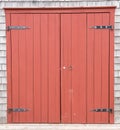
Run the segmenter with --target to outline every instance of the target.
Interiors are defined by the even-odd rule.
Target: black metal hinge
[[[25,112],[29,111],[29,109],[23,108],[10,108],[9,107],[8,112]]]
[[[95,26],[89,27],[92,29],[113,29],[115,28],[111,25],[107,25],[109,26]]]
[[[6,29],[7,31],[14,30],[20,30],[31,29],[29,27],[25,26],[7,26]]]
[[[112,113],[112,109],[110,108],[97,108],[90,111],[93,112],[108,112]]]

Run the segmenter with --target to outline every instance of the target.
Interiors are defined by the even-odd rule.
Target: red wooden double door
[[[92,110],[100,108],[113,108],[110,104],[110,35],[110,29],[95,29],[90,27],[97,25],[110,25],[110,13],[77,13],[61,14],[57,13],[49,14],[45,13],[41,14],[25,14],[13,14],[7,17],[7,22],[12,26],[26,26],[30,29],[17,30],[12,29],[7,31],[8,41],[8,76],[11,75],[8,79],[8,122],[15,123],[109,123],[113,122],[113,113],[109,112],[96,112]],[[29,111],[17,111],[17,108],[23,108]],[[9,111],[11,107],[13,109]]]

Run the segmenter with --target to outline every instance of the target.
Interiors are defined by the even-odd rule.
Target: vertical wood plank
[[[95,29],[95,37],[94,52],[94,107],[96,108],[100,108],[101,106],[101,92],[102,94],[101,87],[102,84],[101,83],[102,79],[101,74],[102,70],[101,66],[102,62],[101,60],[102,60],[101,56],[102,56],[101,52],[102,48],[101,47],[102,43],[101,45],[102,37],[102,31],[99,29]],[[99,14],[95,14],[95,25],[101,25],[102,23],[102,15],[101,13]],[[100,123],[101,121],[101,113],[99,112],[97,113],[96,111],[95,116],[94,123]]]
[[[12,106],[12,49],[11,46],[12,48],[11,43],[12,45],[11,40],[11,35],[10,37],[11,32],[10,31],[6,31],[7,39],[6,38],[7,46],[7,85],[8,83],[7,92],[7,109],[11,108]],[[11,25],[10,16],[11,18],[10,14],[6,14],[6,26],[7,26]],[[7,122],[10,123],[12,122],[12,113],[7,113]]]
[[[110,82],[109,80],[110,84],[110,102],[109,107],[113,109],[113,110],[114,111],[114,30],[110,30]],[[110,17],[110,25],[114,25],[114,18],[115,10],[112,10],[111,8]],[[109,116],[110,118],[109,122],[112,123],[114,123],[114,113],[115,112],[113,112]]]
[[[101,41],[102,39],[101,45],[102,43],[101,48],[102,63],[101,65],[102,73],[101,78],[102,76],[101,83],[102,81],[101,86],[101,93],[102,91],[101,98],[102,102],[101,107],[104,108],[109,108],[109,84],[108,85],[109,81],[109,57],[110,59],[109,54],[109,42],[110,44],[109,37],[110,39],[109,34],[109,30],[107,29],[103,30],[101,30],[102,32],[102,36]],[[108,13],[104,13],[103,15],[102,13],[102,25],[109,25],[109,15]],[[101,119],[101,123],[109,123],[108,120],[109,122],[108,117],[108,112],[105,113],[104,111],[101,116],[102,116]]]
[[[72,88],[73,92],[72,97],[72,123],[86,123],[86,14],[72,14],[72,67],[73,65],[72,74]]]
[[[34,112],[33,105],[34,97],[33,93],[34,89],[33,90],[34,86],[33,77],[34,77],[33,66],[34,68],[33,64],[34,60],[33,59],[34,55],[33,50],[34,50],[33,45],[33,32],[34,34],[33,27],[34,29],[33,22],[33,14],[26,14],[26,22],[28,27],[30,27],[30,29],[27,29],[26,32],[26,45],[27,43],[26,48],[27,48],[26,51],[26,62],[27,66],[26,71],[26,77],[27,75],[26,82],[27,82],[26,85],[27,89],[26,87],[27,91],[26,89],[26,99],[27,101],[26,106],[29,110],[30,108],[30,111],[26,113],[26,122],[33,122],[33,110]]]
[[[48,65],[49,71],[48,69],[49,73],[49,81],[48,79],[49,84],[49,88],[48,99],[49,103],[48,110],[49,108],[48,113],[49,113],[48,118],[49,118],[48,122],[51,123],[59,123],[60,121],[60,15],[56,14],[49,14],[48,17],[49,21],[48,26],[48,40],[49,38],[48,45],[49,43],[48,48],[49,56],[48,54],[49,60],[49,67]]]
[[[12,108],[18,108],[19,106],[19,32],[15,30],[11,30],[11,35],[12,33],[11,37],[12,47]],[[11,17],[11,25],[17,25],[19,24],[18,20],[19,22],[19,18],[17,14],[12,14]],[[19,122],[19,113],[15,112],[14,114],[13,112],[13,122]]]
[[[19,55],[18,53],[19,57],[19,98],[18,96],[19,100],[19,108],[26,108],[26,90],[27,92],[26,87],[26,67],[27,69],[26,62],[26,48],[27,50],[26,45],[26,30],[18,30],[19,32],[18,31],[19,35]],[[26,25],[25,21],[26,19],[25,14],[19,14],[18,16],[19,20],[19,24],[20,26],[24,25],[24,26]],[[21,122],[19,123],[26,122],[26,113],[28,112],[20,112],[19,115],[19,120],[20,118],[19,122]]]
[[[61,95],[62,93],[61,98],[61,112],[62,116],[61,114],[62,123],[71,123],[72,119],[71,114],[72,110],[71,109],[72,106],[71,101],[71,91],[72,93],[71,84],[71,71],[68,70],[68,66],[72,65],[71,64],[71,36],[72,38],[71,31],[71,14],[61,14]],[[66,69],[63,69],[63,67],[66,67]]]
[[[42,86],[41,90],[42,88],[41,93],[41,101],[42,105],[41,106],[42,112],[41,119],[43,123],[48,122],[48,86],[49,88],[48,83],[49,85],[48,80],[48,60],[49,62],[48,56],[49,52],[48,54],[48,24],[49,20],[48,18],[48,14],[41,14],[41,53],[42,57],[41,62],[41,86]]]
[[[35,14],[34,17],[34,96],[35,94],[34,99],[34,122],[39,122],[43,121],[41,119],[42,110],[41,112],[41,41],[40,43],[41,39],[41,31],[40,33],[41,28],[40,23],[41,25],[41,19],[40,14]]]
[[[94,113],[90,111],[93,109],[94,109],[94,81],[93,83],[94,79],[94,72],[93,74],[94,70],[94,43],[95,45],[94,40],[94,29],[91,29],[90,27],[95,25],[94,22],[94,13],[92,14],[88,14],[87,17],[87,80],[86,78],[87,86],[87,96],[86,94],[87,98],[87,123],[94,123]]]

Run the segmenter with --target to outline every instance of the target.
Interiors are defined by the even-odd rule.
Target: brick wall
[[[6,111],[7,105],[7,95],[6,90],[7,90],[6,71],[6,43],[5,24],[5,16],[3,8],[6,7],[73,7],[90,6],[117,6],[117,8],[115,14],[115,54],[114,52],[115,58],[115,72],[114,76],[115,82],[114,88],[115,92],[115,123],[120,123],[120,0],[0,0],[0,123],[6,123],[7,121],[7,115]]]

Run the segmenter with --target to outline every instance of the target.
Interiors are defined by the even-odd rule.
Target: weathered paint
[[[11,73],[9,70],[8,73],[8,82],[10,78],[11,80],[10,86],[8,85],[9,90],[8,91],[8,108],[26,108],[30,110],[27,112],[8,112],[8,122],[19,123],[26,122],[31,123],[35,122],[52,123],[56,123],[60,121],[60,92],[59,94],[60,86],[60,50],[59,25],[60,27],[59,20],[59,14],[12,14],[10,20],[11,25],[22,25],[30,27],[30,29],[22,30],[14,30],[8,31],[8,38],[7,40],[11,39],[10,42],[10,47],[8,44],[8,51],[7,49],[8,55],[8,69],[11,69]],[[9,45],[9,40],[8,43]],[[12,87],[11,85],[12,82]],[[10,72],[10,76],[9,73]]]
[[[6,44],[5,25],[5,18],[4,7],[13,7],[17,8],[21,7],[40,7],[76,7],[95,6],[117,6],[116,10],[115,11],[115,37],[114,35],[115,41],[114,39],[115,46],[114,53],[115,51],[114,59],[115,63],[114,64],[115,68],[114,69],[114,81],[115,79],[114,88],[114,101],[115,110],[114,108],[115,118],[115,123],[120,123],[120,103],[119,105],[120,99],[120,80],[119,82],[120,74],[120,34],[120,25],[119,27],[120,21],[120,5],[118,0],[99,0],[101,1],[95,0],[75,0],[77,1],[71,0],[65,0],[67,1],[59,0],[55,1],[51,0],[44,0],[44,2],[42,1],[34,0],[34,3],[33,0],[11,0],[12,1],[5,0],[1,0],[0,5],[0,35],[1,33],[0,38],[0,123],[6,123],[7,121],[6,111],[7,107],[7,103],[6,102],[7,98],[6,89],[7,91],[6,73]]]
[[[10,86],[11,90],[8,93],[8,99],[11,98],[8,108],[24,108],[31,109],[27,112],[12,112],[8,113],[8,119],[9,123],[34,123],[60,123],[60,117],[61,119],[61,123],[113,123],[114,113],[104,113],[106,112],[90,114],[93,108],[110,108],[114,109],[113,102],[114,96],[111,94],[113,90],[113,82],[110,82],[110,78],[113,79],[113,75],[110,74],[113,72],[113,59],[109,56],[113,55],[113,50],[110,49],[113,44],[113,35],[113,30],[105,29],[92,29],[91,27],[95,25],[114,25],[113,18],[115,17],[109,18],[114,15],[114,7],[108,8],[109,7],[98,8],[81,8],[41,9],[6,9],[6,13],[7,17],[10,16],[9,20],[12,26],[19,25],[23,25],[28,27],[31,29],[21,30],[9,30],[7,37],[11,46],[7,51],[12,55],[8,59],[7,66],[11,68],[11,72],[12,77],[8,75],[8,81],[11,80]],[[91,16],[94,22],[91,24]],[[89,73],[90,68],[94,69]],[[90,62],[93,57],[92,64]],[[68,68],[72,65],[72,69]],[[92,85],[89,83],[93,81]],[[61,68],[59,67],[61,62]],[[93,74],[92,78],[90,74]]]

